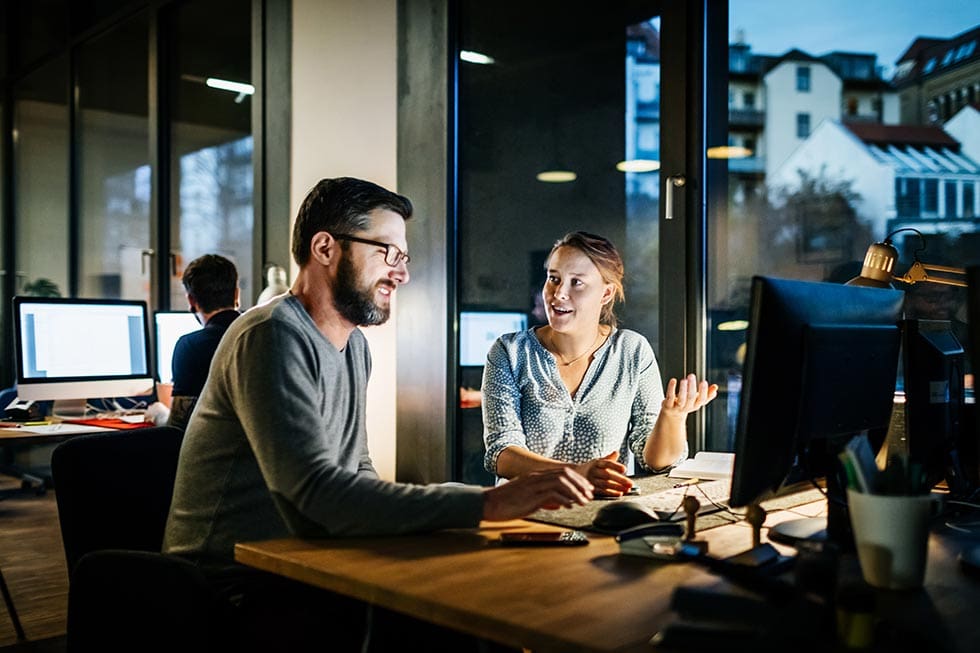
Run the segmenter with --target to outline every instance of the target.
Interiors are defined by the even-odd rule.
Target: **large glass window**
[[[901,255],[897,273],[905,273],[916,247],[922,261],[957,267],[975,261],[980,223],[940,219],[940,207],[949,218],[959,212],[955,190],[962,187],[962,213],[976,209],[972,190],[980,180],[977,163],[969,162],[969,174],[957,162],[974,135],[950,121],[941,126],[958,144],[918,142],[912,135],[922,133],[932,116],[951,117],[933,102],[940,90],[962,84],[955,72],[937,65],[959,36],[980,25],[980,9],[950,0],[937,0],[925,14],[913,0],[897,0],[889,5],[889,30],[880,30],[880,16],[869,3],[834,4],[836,11],[828,11],[826,3],[808,0],[787,5],[779,0],[729,0],[729,49],[739,54],[740,68],[730,67],[729,85],[758,93],[765,116],[753,151],[738,153],[764,162],[752,170],[741,159],[727,161],[727,212],[708,213],[707,344],[708,375],[722,386],[722,396],[710,413],[706,445],[714,450],[731,447],[745,345],[750,280],[753,274],[844,283],[858,274],[868,245],[901,228],[910,227],[924,233],[902,232],[893,237]],[[915,316],[950,320],[955,334],[963,334],[964,296],[959,289],[920,283],[905,288],[909,309],[915,306]],[[791,141],[794,116],[809,116],[808,124],[795,123],[801,142]],[[807,66],[796,65],[801,53],[812,59]],[[807,20],[808,30],[796,29],[801,18]],[[810,86],[822,92],[798,93]],[[935,43],[919,48],[927,36]],[[740,126],[731,121],[730,132]]]
[[[171,305],[177,309],[187,305],[180,279],[183,265],[204,253],[216,253],[227,257],[235,263],[239,273],[243,308],[251,305],[259,291],[252,278],[253,240],[253,176],[251,114],[253,88],[251,81],[251,0],[209,0],[180,5],[174,24],[176,39],[171,87],[173,93],[171,174],[173,183],[171,201],[174,217],[171,223],[172,254]]]
[[[79,296],[151,300],[150,173],[147,88],[148,54],[148,29],[145,16],[141,15],[80,48],[77,57],[77,91],[78,203],[80,247]]]
[[[460,4],[460,48],[486,57],[466,56],[485,63],[460,62],[459,119],[459,300],[462,311],[515,311],[527,315],[531,326],[546,323],[541,302],[545,261],[552,244],[568,231],[585,230],[609,237],[624,255],[626,269],[626,304],[619,310],[620,326],[641,332],[658,351],[659,168],[661,159],[661,62],[660,53],[661,21],[654,11],[639,11],[625,24],[620,11],[598,11],[595,6],[557,2],[505,4],[466,1]],[[491,482],[483,468],[482,426],[479,403],[459,412],[461,481]],[[481,387],[482,366],[460,368],[460,385],[474,389]]]
[[[15,271],[17,292],[24,294],[46,294],[67,295],[69,288],[69,244],[68,201],[69,155],[68,64],[66,58],[58,58],[32,73],[14,87],[14,213],[16,245]]]

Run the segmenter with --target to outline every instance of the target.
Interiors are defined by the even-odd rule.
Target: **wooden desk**
[[[446,531],[430,535],[320,540],[288,539],[236,545],[235,557],[239,562],[501,643],[541,651],[596,651],[649,650],[647,642],[667,617],[672,589],[680,584],[715,584],[723,581],[690,564],[658,564],[651,560],[618,555],[618,546],[611,537],[590,534],[591,544],[581,547],[500,547],[495,541],[502,530],[551,529],[555,527],[522,521],[486,524],[476,531]],[[750,546],[749,528],[739,524],[705,531],[714,553],[734,553]]]
[[[536,651],[652,651],[647,640],[673,617],[668,605],[673,591],[679,585],[723,588],[727,582],[691,564],[661,564],[650,560],[619,555],[613,538],[590,533],[591,544],[581,547],[503,548],[495,542],[501,531],[553,528],[543,524],[520,520],[502,523],[484,523],[479,530],[463,530],[413,536],[312,540],[294,538],[236,545],[235,557],[238,562],[504,644]],[[964,653],[980,650],[980,625],[975,615],[980,601],[980,582],[961,573],[955,556],[966,546],[980,544],[980,535],[965,535],[939,523],[930,537],[926,587],[918,592],[877,592],[877,618],[884,622],[881,630],[891,643],[903,641],[928,650]],[[698,535],[710,542],[711,553],[719,557],[736,553],[750,545],[750,528],[740,523],[710,529]],[[819,514],[823,506],[817,503],[769,515],[766,526],[804,514]],[[859,579],[857,560],[852,555],[842,559],[842,576]]]

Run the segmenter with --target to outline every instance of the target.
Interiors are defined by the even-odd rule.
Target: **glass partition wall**
[[[187,308],[180,280],[184,264],[203,253],[220,253],[234,260],[239,270],[244,308],[257,296],[255,262],[261,256],[284,260],[289,243],[277,237],[269,252],[264,207],[288,202],[287,174],[278,173],[256,220],[254,178],[265,173],[253,164],[253,140],[266,122],[265,105],[251,100],[262,88],[254,83],[266,64],[266,52],[253,53],[253,35],[271,28],[281,43],[289,13],[278,6],[266,13],[265,0],[205,0],[183,1],[113,0],[97,3],[13,0],[0,7],[0,101],[10,101],[0,122],[0,155],[4,293],[146,300],[153,309]],[[265,153],[266,160],[288,171],[287,140],[278,139]],[[281,110],[270,118],[280,134],[289,112]],[[10,381],[9,352],[0,363],[0,376]],[[287,231],[288,214],[275,215],[276,230]],[[288,59],[288,52],[272,52],[276,65]],[[253,26],[253,15],[266,18],[273,13],[276,18]],[[288,98],[272,98],[273,105],[288,104]],[[4,316],[10,298],[4,296],[0,316]]]
[[[626,263],[625,304],[617,310],[621,327],[641,332],[651,343],[663,366],[661,321],[663,288],[674,284],[676,305],[683,307],[683,273],[663,273],[661,263],[662,144],[661,139],[661,32],[674,28],[676,41],[683,41],[682,21],[662,20],[658,3],[634,3],[631,12],[605,10],[586,3],[545,2],[517,5],[463,1],[459,3],[458,70],[458,311],[522,313],[530,326],[546,324],[541,295],[546,258],[554,242],[568,232],[582,230],[606,236],[618,247]],[[484,469],[480,394],[483,366],[470,363],[457,366],[460,400],[456,420],[456,472],[462,481],[490,483],[494,480]],[[682,129],[676,129],[673,142],[662,147],[683,151]],[[678,222],[682,222],[686,199],[678,198]],[[685,95],[682,82],[670,90],[679,96]],[[676,240],[674,246],[683,251],[686,243]]]

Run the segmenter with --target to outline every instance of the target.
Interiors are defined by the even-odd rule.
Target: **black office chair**
[[[53,452],[51,463],[70,584],[69,589],[67,644],[69,653],[80,651],[215,651],[230,647],[231,605],[213,589],[200,569],[180,557],[159,553],[172,495],[182,432],[171,426],[80,435],[61,443]]]

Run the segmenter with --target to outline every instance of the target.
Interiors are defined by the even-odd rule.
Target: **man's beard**
[[[378,325],[386,322],[390,314],[390,306],[384,307],[377,304],[373,298],[377,284],[372,284],[367,288],[358,288],[358,275],[351,258],[346,256],[341,258],[333,290],[335,307],[343,317],[352,323],[361,326]],[[394,288],[394,283],[390,287]]]

